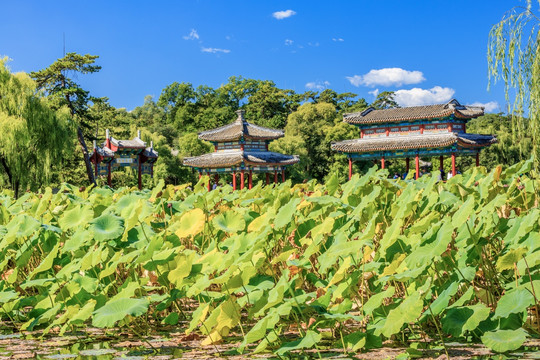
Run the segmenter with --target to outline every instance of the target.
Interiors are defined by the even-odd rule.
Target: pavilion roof
[[[236,141],[242,138],[246,139],[261,140],[271,140],[280,138],[284,136],[284,132],[282,130],[272,129],[260,126],[247,122],[244,117],[244,110],[237,110],[238,117],[234,122],[230,124],[210,130],[201,132],[198,134],[200,139],[213,142],[217,142]]]
[[[348,153],[354,153],[371,152],[405,150],[431,148],[444,148],[456,144],[461,147],[470,148],[476,148],[488,146],[498,141],[495,136],[465,133],[443,132],[444,133],[423,134],[377,137],[365,137],[360,139],[347,140],[331,144],[332,150]]]
[[[103,157],[114,157],[115,154],[114,153],[112,150],[105,146],[101,147],[97,147],[96,150],[97,154]],[[94,153],[93,151],[91,154],[90,152],[90,158]]]
[[[142,154],[143,155],[148,158],[158,158],[158,152],[153,149],[153,147],[149,147],[145,149]]]
[[[139,138],[140,137],[135,137],[134,139],[128,140],[120,140],[116,139],[113,137],[110,138],[111,143],[119,148],[128,148],[137,149],[146,148],[146,143]]]
[[[484,115],[484,108],[478,106],[462,105],[454,99],[445,104],[441,104],[387,109],[377,110],[371,107],[362,112],[350,113],[344,114],[344,121],[350,124],[364,125],[373,124],[421,120],[426,120],[447,117],[451,115],[461,119],[469,119]]]
[[[237,149],[233,149],[209,153],[200,156],[184,158],[183,165],[200,168],[221,168],[234,166],[238,166],[242,164],[255,166],[290,165],[297,163],[299,161],[299,157],[295,155],[286,155],[278,153],[266,151],[248,151]]]

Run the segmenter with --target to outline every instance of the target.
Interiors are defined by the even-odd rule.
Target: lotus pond
[[[95,188],[80,189],[65,185],[57,194],[48,189],[39,194],[28,193],[15,200],[7,190],[0,194],[0,317],[3,337],[0,341],[0,351],[7,357],[68,357],[73,356],[199,358],[230,357],[234,358],[343,357],[367,358],[406,357],[536,356],[539,331],[540,261],[540,180],[528,161],[503,170],[476,168],[445,183],[426,177],[416,181],[389,180],[387,172],[374,169],[341,185],[336,177],[323,185],[312,182],[297,185],[261,186],[234,192],[227,186],[207,192],[207,176],[194,186],[158,186],[152,190]]]

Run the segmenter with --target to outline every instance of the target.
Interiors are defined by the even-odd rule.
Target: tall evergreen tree
[[[48,67],[39,71],[30,73],[32,78],[36,81],[38,90],[43,90],[49,101],[50,106],[54,109],[59,109],[64,106],[68,108],[77,125],[77,138],[82,152],[88,178],[89,182],[95,184],[94,173],[89,158],[88,150],[85,139],[85,131],[87,137],[93,139],[92,130],[92,118],[88,109],[89,103],[92,99],[88,91],[82,89],[80,85],[76,83],[70,75],[79,74],[86,74],[98,72],[102,66],[93,65],[98,56],[94,55],[82,55],[75,53],[68,53],[64,57],[57,60]]]

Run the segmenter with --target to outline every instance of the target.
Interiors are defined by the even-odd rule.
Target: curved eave
[[[481,148],[489,146],[497,141],[496,137],[490,135],[468,134],[445,133],[443,134],[428,134],[405,136],[399,136],[372,138],[367,138],[341,141],[331,145],[332,150],[347,153],[365,153],[387,151],[412,150],[417,149],[440,148],[444,148],[456,145],[463,148]]]
[[[287,155],[271,152],[252,152],[237,150],[232,151],[222,151],[205,154],[200,156],[184,158],[183,163],[186,166],[197,168],[216,168],[237,167],[242,165],[247,166],[286,166],[294,164],[299,161],[299,157],[295,155]]]
[[[233,123],[211,130],[200,132],[198,135],[199,139],[214,142],[220,142],[237,141],[243,138],[245,139],[260,140],[274,140],[284,136],[284,132],[281,130],[271,129],[245,122],[241,123],[237,121]]]

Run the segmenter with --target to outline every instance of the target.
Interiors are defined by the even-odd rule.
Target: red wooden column
[[[282,169],[282,182],[285,182],[285,169]]]
[[[384,169],[385,169],[385,159],[384,155],[381,159],[381,168]]]
[[[456,155],[454,151],[452,154],[452,176],[455,176],[456,174]]]
[[[415,158],[415,166],[416,170],[415,179],[418,179],[419,177],[419,155],[417,154]]]
[[[236,171],[233,171],[232,175],[232,179],[233,191],[236,190]]]
[[[198,175],[199,181],[201,179],[202,175],[202,174],[199,170]]]
[[[407,175],[410,169],[410,160],[408,156],[406,159],[406,171]]]
[[[241,170],[240,180],[241,184],[240,185],[240,189],[244,189],[244,169]]]
[[[477,152],[476,155],[476,167],[479,167],[480,165],[480,161],[479,154],[481,153]]]
[[[142,165],[141,163],[142,157],[139,153],[138,158],[138,189],[141,190],[142,188]]]
[[[111,162],[109,162],[108,165],[108,171],[107,178],[108,186],[111,187],[112,187],[112,181],[111,166]]]
[[[267,171],[266,176],[266,185],[269,185],[270,181],[270,175]]]
[[[278,180],[277,170],[274,170],[274,183],[277,184]]]
[[[444,158],[441,154],[439,161],[440,159],[440,169],[444,169],[444,163],[443,165]]]
[[[252,170],[250,167],[248,178],[248,188],[251,189],[252,189]]]
[[[351,180],[352,176],[352,159],[350,158],[348,159],[349,163],[349,170],[348,179]]]

